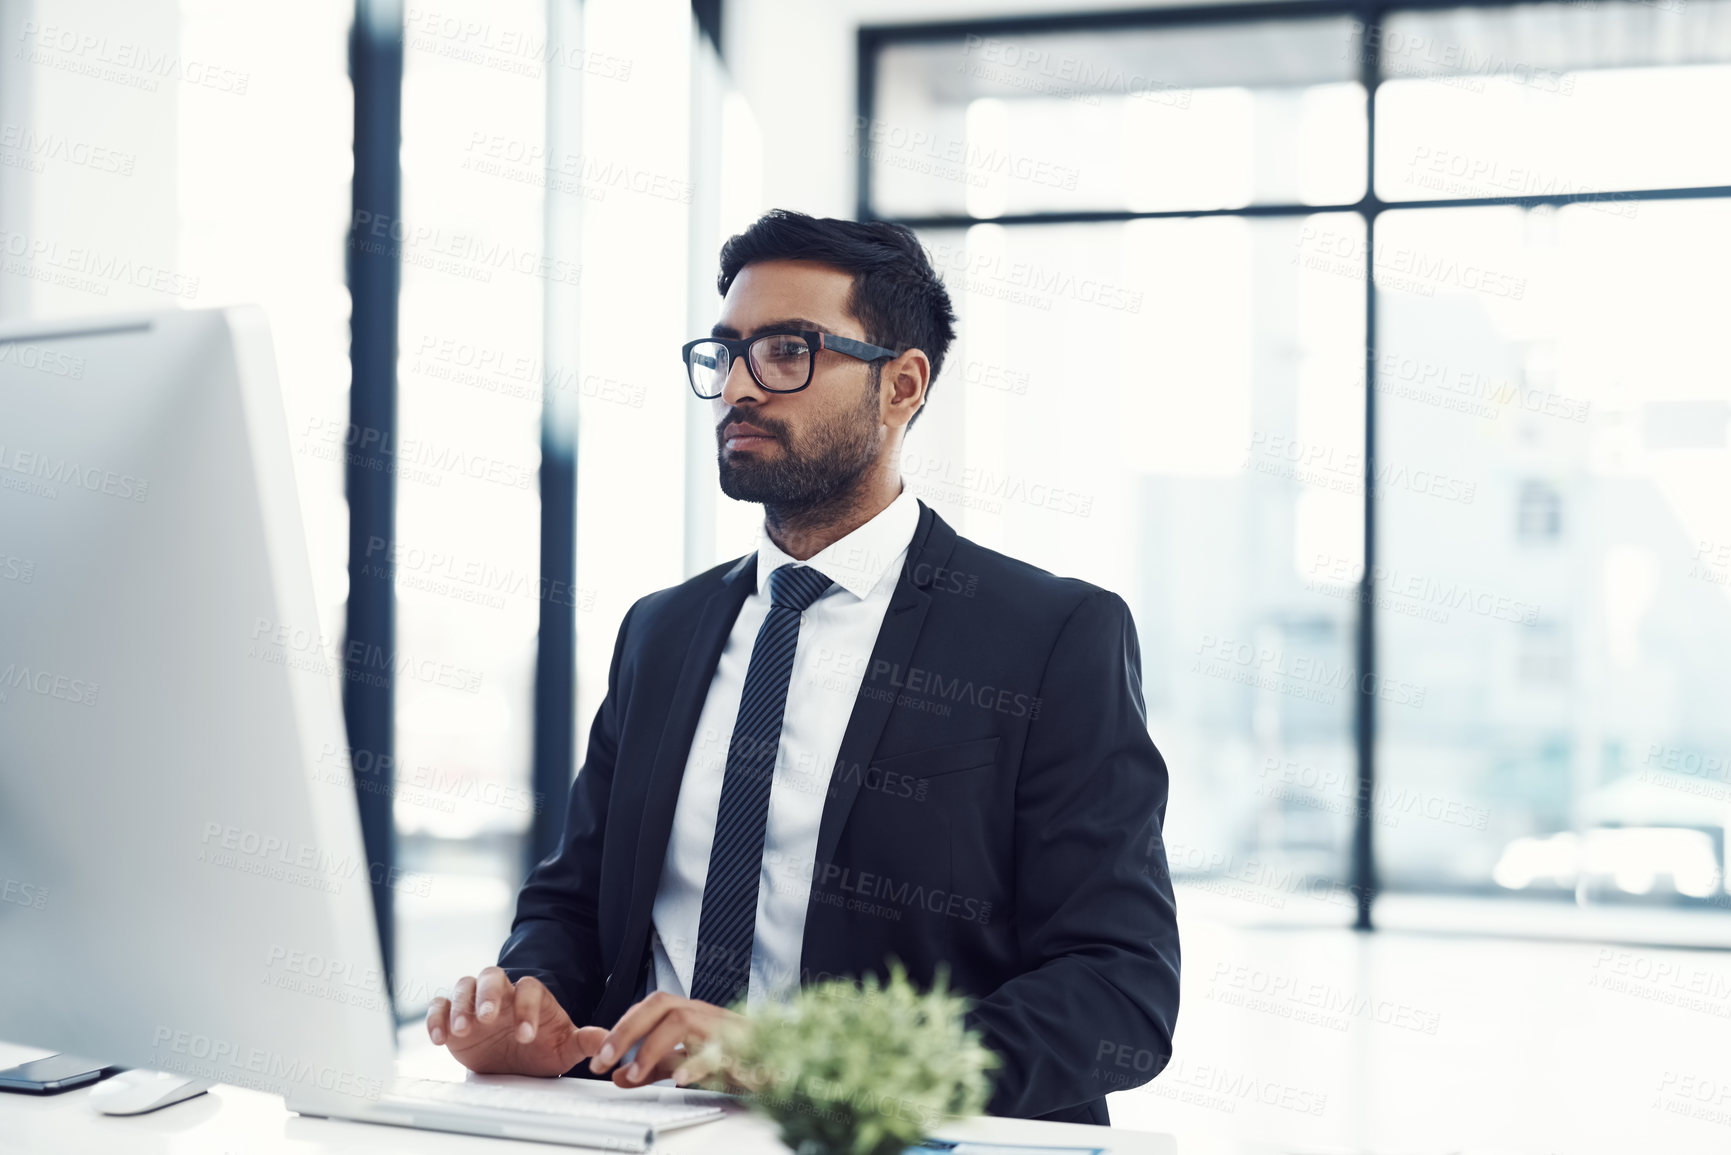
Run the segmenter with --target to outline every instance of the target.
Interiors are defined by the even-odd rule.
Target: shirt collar
[[[904,486],[899,495],[874,517],[803,562],[799,562],[783,551],[760,525],[757,555],[757,592],[767,591],[770,574],[784,564],[803,564],[820,570],[838,586],[863,599],[896,568],[909,546],[918,523],[919,511],[916,496]]]

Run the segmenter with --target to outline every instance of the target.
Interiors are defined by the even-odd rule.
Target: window
[[[1447,10],[1311,6],[1303,18],[1192,9],[865,29],[857,139],[862,213],[921,228],[962,311],[962,345],[936,386],[941,403],[911,436],[904,473],[965,534],[1126,593],[1139,625],[1151,729],[1174,770],[1167,836],[1173,873],[1210,880],[1196,897],[1258,917],[1350,917],[1362,887],[1493,895],[1542,892],[1724,909],[1724,860],[1705,875],[1693,840],[1685,868],[1637,868],[1646,824],[1713,829],[1722,855],[1724,815],[1658,766],[1726,763],[1724,650],[1731,638],[1727,342],[1731,138],[1707,139],[1675,109],[1721,107],[1731,98],[1731,3],[1463,4]],[[1021,479],[1088,496],[1086,519],[1004,498]],[[1355,839],[1376,849],[1376,876],[1348,869]],[[1357,768],[1376,768],[1375,791],[1360,804]]]

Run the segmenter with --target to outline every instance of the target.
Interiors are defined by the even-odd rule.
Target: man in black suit
[[[1168,772],[1147,731],[1137,637],[1128,607],[1116,593],[1047,572],[968,541],[904,488],[898,466],[905,431],[920,411],[954,334],[950,299],[914,235],[905,228],[771,211],[721,250],[721,321],[684,351],[691,388],[715,407],[721,488],[766,510],[759,551],[638,600],[624,618],[559,847],[530,873],[497,965],[465,979],[428,1011],[429,1035],[474,1071],[607,1076],[624,1086],[696,1075],[686,1058],[738,1005],[784,995],[793,984],[885,972],[896,958],[922,986],[947,969],[951,986],[975,1000],[968,1019],[1002,1060],[988,1109],[996,1115],[1107,1123],[1104,1094],[1154,1078],[1169,1058],[1179,993],[1179,945],[1162,835]]]

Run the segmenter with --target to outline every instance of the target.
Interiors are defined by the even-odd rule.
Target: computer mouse
[[[207,1092],[210,1084],[167,1072],[132,1068],[95,1085],[90,1092],[90,1101],[93,1108],[100,1113],[111,1115],[135,1115],[158,1109]]]

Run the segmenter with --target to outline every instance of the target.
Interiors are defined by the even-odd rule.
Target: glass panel
[[[691,408],[707,413],[711,403],[695,398],[678,359],[685,341],[708,332],[714,318],[715,248],[702,255],[696,283],[711,303],[699,329],[689,325],[687,310],[693,293],[690,222],[695,198],[704,195],[692,180],[693,37],[689,5],[587,0],[582,6],[586,46],[630,63],[629,80],[599,82],[591,72],[582,77],[581,161],[596,174],[592,195],[565,204],[580,220],[583,272],[576,309],[561,321],[575,340],[578,425],[575,756],[581,767],[595,714],[604,698],[619,626],[634,601],[692,576],[684,568],[685,424]]]
[[[1300,914],[1342,922],[1351,915],[1343,885],[1350,805],[1353,600],[1316,578],[1326,567],[1355,565],[1361,539],[1363,302],[1362,225],[1353,213],[1291,219],[1152,220],[1116,225],[975,227],[924,237],[957,304],[960,334],[901,462],[909,487],[975,541],[1123,594],[1139,632],[1150,729],[1174,772],[1167,838],[1174,873],[1210,879],[1220,902],[1245,915]]]
[[[491,26],[503,43],[545,45],[544,5],[527,0],[502,5],[460,4],[442,21],[407,16],[403,110],[397,541],[381,544],[374,562],[395,572],[398,616],[394,806],[399,836],[399,864],[416,883],[398,890],[398,1010],[414,1014],[434,992],[489,961],[508,930],[512,899],[522,874],[521,840],[534,808],[529,784],[530,718],[538,607],[539,451],[544,276],[560,274],[541,262],[546,98],[542,60],[503,50],[453,51],[460,17]],[[383,771],[356,764],[362,784]]]
[[[1380,49],[1386,81],[1378,88],[1376,184],[1379,195],[1391,200],[1607,192],[1643,188],[1731,185],[1731,133],[1703,130],[1708,110],[1731,107],[1731,5],[1722,0],[1652,0],[1396,14],[1366,34]]]
[[[887,216],[966,214],[982,218],[1039,211],[1209,209],[1278,202],[1316,204],[1355,202],[1365,191],[1365,108],[1353,22],[1343,17],[1196,28],[1049,34],[1010,39],[978,36],[888,47],[879,59],[876,116],[856,126],[848,155],[865,152],[871,166],[874,211]]]
[[[1731,259],[1731,202],[1687,201],[1537,210],[1502,208],[1393,212],[1379,218],[1377,245],[1381,358],[1380,654],[1388,672],[1422,694],[1422,708],[1381,711],[1380,869],[1391,887],[1634,901],[1722,911],[1728,904],[1722,872],[1728,783],[1731,614],[1731,457],[1726,444],[1731,395],[1722,367],[1731,355],[1731,288],[1718,273]]]
[[[697,403],[682,382],[675,352],[685,341],[690,57],[666,46],[690,41],[688,9],[610,1],[565,6],[556,35],[539,0],[409,14],[405,45],[398,541],[380,548],[379,564],[394,567],[399,609],[395,799],[400,863],[415,885],[399,890],[399,1010],[413,1013],[434,991],[491,960],[506,936],[525,867],[524,835],[543,798],[531,790],[532,694],[540,598],[563,599],[577,615],[577,758],[601,697],[619,621],[635,598],[679,580],[680,523],[664,514],[680,505],[683,406]],[[575,410],[580,439],[579,579],[575,590],[540,582],[538,476],[543,400]],[[558,77],[560,117],[548,132],[549,81]],[[472,26],[489,29],[484,48],[452,41]],[[647,114],[668,131],[644,134],[637,127]],[[569,238],[580,231],[580,262]]]
[[[268,316],[290,436],[319,609],[318,634],[326,644],[325,666],[337,670],[348,588],[344,454],[326,434],[347,429],[349,406],[349,309],[344,253],[351,206],[353,112],[346,54],[352,4],[311,7],[294,22],[277,22],[258,12],[213,6],[187,6],[180,11],[180,54],[187,60],[231,62],[248,79],[243,93],[189,83],[175,93],[178,213],[172,229],[125,220],[119,206],[146,210],[153,200],[132,185],[135,157],[126,153],[122,173],[110,174],[91,164],[85,180],[109,182],[83,205],[38,177],[35,198],[77,214],[83,224],[123,221],[144,237],[178,233],[180,256],[173,266],[193,273],[184,303],[198,308],[246,302],[262,305]],[[107,117],[115,102],[78,102],[82,116]],[[72,140],[83,128],[55,125]],[[97,299],[104,309],[122,304],[105,296]]]

